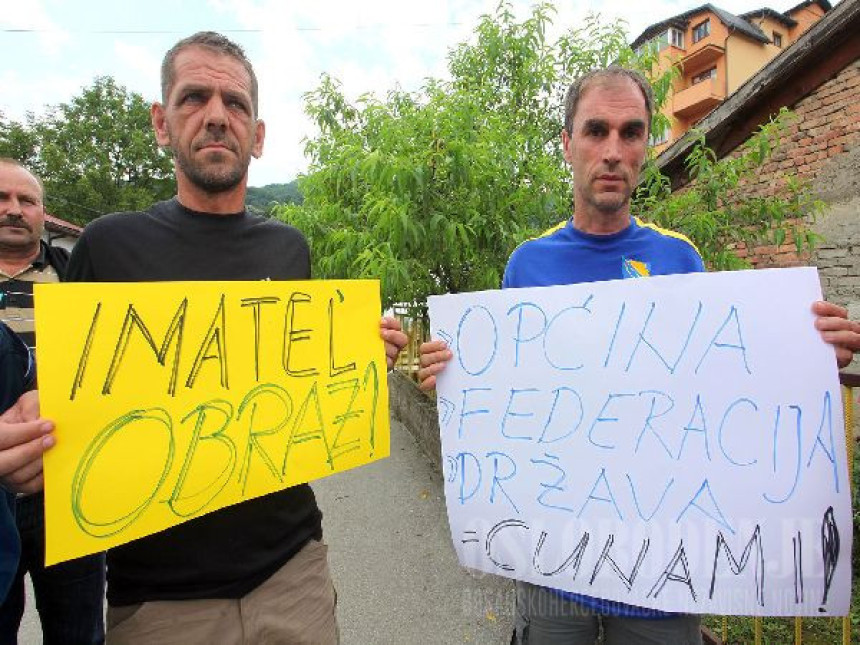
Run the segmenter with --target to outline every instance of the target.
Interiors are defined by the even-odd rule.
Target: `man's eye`
[[[183,98],[183,103],[198,103],[202,102],[204,98],[202,93],[198,92],[193,92],[186,94]]]

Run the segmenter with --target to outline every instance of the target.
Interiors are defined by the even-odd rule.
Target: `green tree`
[[[571,196],[559,141],[566,80],[585,70],[614,61],[650,70],[654,62],[653,54],[636,55],[628,48],[621,25],[602,25],[596,17],[551,43],[545,37],[554,10],[546,4],[536,6],[528,19],[518,23],[507,4],[501,4],[495,14],[484,16],[476,28],[474,42],[459,45],[449,55],[450,80],[429,79],[417,93],[392,90],[383,100],[367,93],[353,105],[345,98],[337,81],[325,75],[318,88],[306,96],[306,108],[320,131],[305,147],[311,161],[310,172],[299,180],[305,203],[278,208],[277,215],[302,229],[310,238],[316,277],[370,276],[382,278],[384,303],[415,303],[421,308],[428,294],[498,288],[506,259],[516,245],[568,216]]]
[[[277,208],[276,215],[305,231],[311,243],[316,277],[380,277],[384,304],[405,303],[422,315],[429,294],[498,288],[507,258],[516,245],[567,218],[572,210],[570,176],[560,150],[564,91],[571,80],[590,70],[614,63],[651,73],[659,69],[655,47],[634,53],[628,46],[623,23],[604,24],[594,15],[581,26],[551,42],[545,37],[554,11],[547,3],[536,6],[528,18],[519,23],[504,2],[493,15],[482,16],[471,42],[459,45],[448,55],[449,80],[428,79],[417,93],[392,90],[382,99],[368,93],[350,104],[336,80],[324,75],[318,88],[306,95],[306,109],[320,131],[305,147],[311,162],[309,173],[299,180],[305,203]],[[673,195],[651,160],[647,165],[644,185],[635,198],[634,212],[685,233],[697,243],[710,268],[733,268],[743,263],[730,253],[732,243],[785,238],[787,224],[807,206],[796,185],[776,199],[760,200],[748,207],[733,205],[741,177],[766,158],[774,142],[772,125],[740,160],[717,161],[701,140],[687,164],[696,181],[682,195]],[[658,107],[665,101],[676,71],[672,68],[651,78]],[[656,113],[652,132],[663,132],[666,118]]]
[[[806,226],[822,211],[823,204],[792,176],[784,176],[784,184],[776,195],[752,196],[743,192],[744,180],[752,180],[757,170],[770,158],[793,114],[784,108],[778,116],[762,126],[736,153],[718,160],[712,150],[707,147],[704,135],[695,129],[687,134],[694,144],[685,161],[686,171],[692,183],[686,188],[672,194],[668,179],[659,173],[654,164],[646,165],[633,207],[654,223],[683,233],[696,243],[709,269],[726,270],[749,268],[751,264],[746,257],[739,257],[735,250],[745,247],[751,249],[764,242],[780,245],[790,240],[798,253],[814,248],[820,237]]]
[[[14,157],[25,163],[42,178],[46,189],[46,205],[49,211],[64,219],[83,224],[104,213],[144,208],[156,200],[169,198],[175,191],[171,158],[156,145],[150,122],[149,107],[141,95],[129,91],[109,77],[99,77],[69,102],[47,107],[44,115],[27,114],[24,123],[9,121],[0,116],[0,155]]]
[[[6,119],[4,113],[0,110],[0,156],[16,159],[26,164],[33,164],[37,143],[35,135],[29,128],[19,123]]]

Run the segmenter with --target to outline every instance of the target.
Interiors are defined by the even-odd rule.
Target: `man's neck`
[[[611,235],[622,231],[630,224],[629,206],[610,213],[602,212],[592,208],[575,208],[573,215],[573,224],[576,229],[582,232],[595,235]]]
[[[206,192],[186,180],[177,179],[177,198],[182,205],[191,210],[203,213],[218,215],[227,215],[239,213],[245,210],[246,180],[242,181],[240,185],[228,191],[217,193]]]
[[[35,247],[22,249],[18,247],[11,248],[5,247],[0,247],[0,269],[7,275],[14,275],[29,267],[39,255],[40,251],[40,246],[38,243]]]

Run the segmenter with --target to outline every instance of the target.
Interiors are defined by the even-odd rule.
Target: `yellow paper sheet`
[[[37,362],[42,415],[56,422],[57,445],[45,456],[46,562],[50,564],[107,549],[242,501],[368,463],[389,455],[388,397],[384,346],[379,336],[380,302],[378,281],[260,282],[36,284]]]

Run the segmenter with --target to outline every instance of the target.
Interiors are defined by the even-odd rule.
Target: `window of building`
[[[716,78],[716,67],[713,67],[692,77],[691,84],[694,85],[703,82],[707,80]]]
[[[671,129],[667,126],[660,134],[656,135],[651,135],[649,138],[649,145],[654,146],[663,144],[668,142],[670,138],[671,134]]]
[[[651,40],[636,49],[637,54],[649,50],[648,48],[653,47],[655,51],[660,51],[664,48],[670,45],[682,49],[684,48],[684,31],[670,27],[668,30],[661,32]]]
[[[634,50],[638,55],[655,54],[663,50],[668,45],[667,32],[663,32],[661,36],[658,36],[644,43]]]
[[[706,20],[699,24],[693,27],[692,36],[693,43],[695,43],[710,35],[710,20],[706,18]]]
[[[782,35],[777,32],[773,32],[773,43],[776,47],[781,48],[783,47]]]

